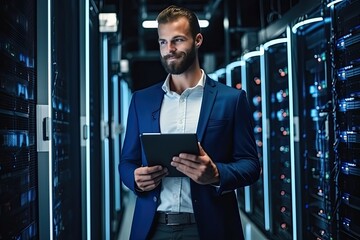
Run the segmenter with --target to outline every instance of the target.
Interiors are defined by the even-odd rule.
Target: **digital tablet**
[[[185,176],[184,174],[178,171],[175,167],[171,166],[172,157],[177,156],[181,153],[187,153],[192,154],[199,155],[199,152],[197,136],[195,133],[168,133],[164,134],[158,133],[142,133],[140,136],[142,144],[149,166],[161,165],[169,170],[169,174],[168,177],[178,177]]]

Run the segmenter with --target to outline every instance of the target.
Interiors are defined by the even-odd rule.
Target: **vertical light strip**
[[[243,62],[243,64],[241,66],[241,85],[243,90],[247,92],[247,80],[246,75],[247,77],[246,73],[247,75],[247,68],[246,61],[243,60],[243,59],[242,57]],[[230,75],[231,77],[231,73],[230,71]]]
[[[121,123],[122,129],[126,129],[128,113],[128,109],[130,104],[131,93],[127,82],[125,80],[121,80],[120,85],[120,90],[121,106],[120,104],[121,110]],[[125,134],[124,130],[122,133],[121,131],[121,146],[123,146]]]
[[[268,119],[267,112],[267,105],[266,107],[267,100],[266,91],[266,87],[265,54],[264,48],[261,44],[260,48],[263,53],[260,57],[260,66],[261,88],[261,93],[262,115],[262,124],[263,132],[262,130],[263,146],[263,181],[264,203],[264,222],[265,230],[270,231],[270,209],[269,178],[269,174],[268,143],[268,139],[269,135],[268,132],[267,117]]]
[[[295,151],[294,147],[295,147],[294,141],[295,141],[294,137],[296,133],[294,125],[294,97],[293,93],[294,88],[292,78],[292,59],[291,52],[292,48],[291,43],[291,31],[289,25],[287,28],[287,47],[288,69],[288,74],[289,96],[289,119],[290,141],[290,150],[291,172],[291,192],[292,208],[292,212],[293,240],[297,240],[297,217],[296,210],[297,212],[296,203],[296,181],[295,166],[296,168],[295,161]]]
[[[245,188],[244,186],[245,203],[245,212],[246,212],[250,213],[252,209],[251,206],[251,199],[250,186],[246,186]]]
[[[245,91],[247,91],[247,87],[246,70],[246,62],[244,61],[241,62],[243,63],[237,62],[231,63],[229,68],[227,67],[226,66],[227,72],[226,80],[227,78],[228,80],[228,75],[230,80],[231,80],[231,70],[238,66],[241,66],[241,81],[242,89]],[[252,209],[251,202],[251,197],[250,186],[245,186],[247,187],[244,187],[245,208],[245,212],[246,212],[250,213]],[[230,84],[232,84],[232,81],[230,81]]]
[[[90,25],[89,18],[89,0],[85,0],[85,11],[84,9],[85,15],[84,23],[85,37],[84,35],[85,41],[85,116],[85,123],[87,127],[85,131],[90,131],[90,48],[89,29]],[[90,151],[90,136],[89,132],[85,134],[88,136],[85,140],[86,141],[85,146],[85,163],[86,199],[86,235],[87,233],[86,239],[91,240],[91,197],[90,176],[91,178],[90,169],[90,158],[91,160]]]
[[[245,226],[245,233],[246,239],[250,239],[249,240],[253,239],[252,232],[253,234],[253,228],[251,223],[247,222]]]
[[[103,160],[103,180],[104,186],[103,184],[104,213],[103,212],[104,220],[103,224],[104,228],[105,240],[110,240],[110,183],[109,176],[110,178],[109,167],[109,140],[108,136],[103,136],[104,143]],[[103,90],[102,94],[103,102],[103,118],[104,126],[109,123],[108,112],[109,108],[108,99],[108,88],[109,90],[108,83],[108,42],[107,35],[103,33],[103,39],[102,43],[103,49],[103,63],[102,67],[103,71]]]
[[[112,82],[113,94],[112,104],[113,108],[113,112],[112,131],[111,130],[114,147],[113,145],[114,156],[114,160],[113,158],[114,166],[113,170],[114,178],[114,189],[113,187],[114,194],[115,210],[120,210],[121,208],[120,197],[120,188],[121,190],[120,183],[120,175],[118,169],[119,162],[120,158],[120,140],[119,131],[115,130],[119,127],[120,122],[119,115],[119,104],[120,100],[119,91],[119,79],[118,75],[114,75],[112,78]]]
[[[52,21],[51,16],[52,18],[51,5],[52,1],[48,1],[47,10],[47,29],[48,27],[47,34],[47,56],[48,64],[47,62],[48,68],[48,111],[50,122],[50,126],[48,127],[52,128],[52,72],[52,48],[51,39],[52,31],[51,27]],[[54,239],[53,238],[53,178],[53,173],[52,166],[53,162],[52,149],[52,134],[49,138],[49,167],[48,172],[49,180],[48,178],[49,184],[49,234],[50,240]]]

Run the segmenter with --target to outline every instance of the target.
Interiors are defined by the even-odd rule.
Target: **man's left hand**
[[[218,169],[214,163],[201,146],[199,142],[198,144],[200,152],[199,156],[191,154],[186,153],[182,153],[177,156],[173,157],[171,164],[174,167],[179,171],[183,173],[199,184],[214,184],[218,183],[220,179]]]

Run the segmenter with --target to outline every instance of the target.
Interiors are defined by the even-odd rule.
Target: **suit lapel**
[[[206,80],[204,90],[203,98],[200,113],[198,125],[197,129],[197,133],[199,142],[201,142],[204,133],[212,110],[217,93],[217,90],[215,82],[207,76],[206,75]]]

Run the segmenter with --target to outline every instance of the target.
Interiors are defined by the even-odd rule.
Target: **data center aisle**
[[[135,196],[132,192],[128,191],[123,194],[124,198],[123,200],[124,206],[124,213],[120,228],[119,234],[118,236],[118,240],[128,240],[130,231],[133,213],[134,209],[135,201]],[[247,218],[245,214],[241,212],[241,216],[242,220],[244,234],[245,236],[245,240],[267,240],[267,239],[261,231],[251,222],[249,218]]]

